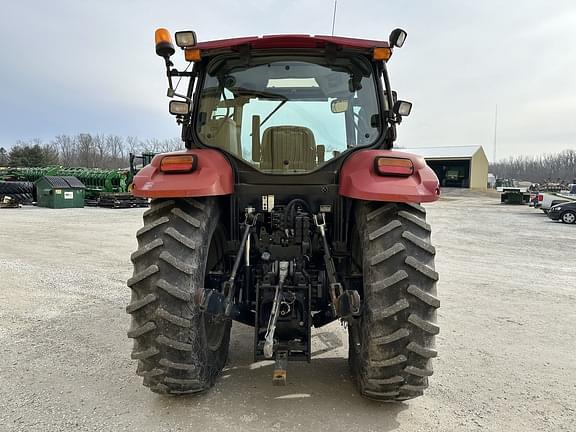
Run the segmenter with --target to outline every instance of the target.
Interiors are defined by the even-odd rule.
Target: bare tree
[[[529,181],[537,183],[551,182],[568,183],[574,182],[576,178],[576,150],[568,149],[554,154],[550,153],[531,157],[523,156],[516,157],[490,165],[491,170],[498,178],[510,178]]]
[[[77,161],[79,166],[88,167],[96,167],[95,160],[94,141],[92,135],[85,133],[77,135],[76,142],[78,157]]]
[[[74,147],[74,143],[72,137],[65,135],[59,135],[55,137],[52,143],[58,151],[59,159],[59,164],[66,166],[71,166],[75,163],[76,152]]]
[[[25,161],[28,165],[35,162],[44,165],[80,166],[93,168],[116,169],[127,168],[129,164],[129,153],[140,154],[144,152],[155,153],[172,151],[180,149],[184,146],[179,138],[157,139],[151,139],[141,140],[134,136],[124,138],[114,135],[95,134],[83,133],[74,136],[66,135],[58,135],[47,144],[43,144],[41,140],[35,139],[26,142],[18,141],[16,146],[19,150],[13,154],[20,156],[14,158],[15,161]]]
[[[114,135],[108,135],[106,138],[106,145],[107,153],[109,157],[109,162],[107,165],[108,168],[119,168],[127,166],[126,161],[127,157],[126,156],[125,145],[123,140],[121,137]]]

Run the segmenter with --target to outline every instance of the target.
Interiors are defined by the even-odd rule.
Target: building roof
[[[71,176],[43,176],[39,181],[45,180],[51,187],[59,189],[77,188],[86,189],[83,183],[75,177]]]
[[[478,145],[473,146],[451,146],[433,147],[411,148],[398,148],[395,150],[416,154],[428,159],[470,159],[480,150],[482,150],[482,146]]]

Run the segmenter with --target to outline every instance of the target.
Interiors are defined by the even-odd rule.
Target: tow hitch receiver
[[[310,361],[311,331],[311,287],[305,275],[294,261],[282,261],[271,262],[269,272],[264,276],[263,283],[256,285],[256,310],[254,342],[255,346],[255,361],[275,359],[273,378],[273,385],[284,385],[286,381],[286,371],[288,361]]]
[[[288,352],[283,350],[276,353],[274,369],[273,376],[273,385],[282,386],[286,385],[287,372],[288,358]]]

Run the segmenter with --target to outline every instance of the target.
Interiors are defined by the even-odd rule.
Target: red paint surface
[[[440,195],[439,182],[434,172],[426,163],[422,157],[413,154],[396,151],[384,150],[365,150],[356,152],[345,161],[340,171],[339,194],[351,198],[372,201],[407,202],[418,203],[436,201]],[[404,157],[412,160],[415,170],[414,174],[409,177],[382,176],[375,172],[374,159],[379,156],[396,157]]]
[[[232,168],[220,151],[209,149],[197,149],[160,154],[155,156],[151,163],[140,171],[134,178],[133,195],[141,197],[154,198],[197,197],[227,195],[234,192],[234,180]],[[174,173],[165,173],[160,171],[160,164],[163,156],[184,155],[195,154],[198,162],[196,169],[192,172],[180,174]]]
[[[388,41],[379,41],[333,36],[288,35],[268,35],[263,37],[254,36],[230,39],[199,42],[196,47],[204,51],[233,48],[242,45],[248,44],[255,49],[284,48],[322,48],[328,43],[337,45],[344,48],[369,49],[376,47],[389,47]]]

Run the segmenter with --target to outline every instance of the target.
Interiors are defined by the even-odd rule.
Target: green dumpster
[[[37,206],[57,209],[66,208],[84,208],[85,186],[76,177],[70,176],[44,176],[35,182],[37,194]]]

